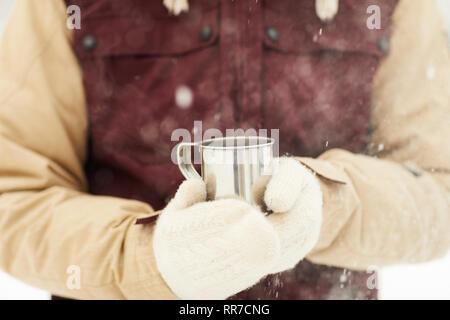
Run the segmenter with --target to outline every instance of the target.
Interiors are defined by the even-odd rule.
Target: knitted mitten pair
[[[163,278],[176,295],[184,299],[224,299],[249,287],[256,283],[267,274],[279,272],[292,268],[312,249],[318,240],[322,218],[322,197],[319,183],[313,174],[296,160],[291,158],[281,158],[277,171],[269,181],[263,194],[263,199],[267,208],[274,212],[267,216],[257,207],[237,199],[206,201],[206,189],[202,180],[194,179],[183,182],[174,198],[167,206],[158,220],[154,236],[154,252],[158,268]]]

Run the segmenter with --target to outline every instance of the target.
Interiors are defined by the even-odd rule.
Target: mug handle
[[[191,161],[191,148],[199,145],[197,144],[199,143],[187,143],[183,142],[178,145],[177,150],[177,160],[179,168],[181,172],[186,179],[191,179],[195,178],[197,179],[201,179],[201,177],[194,167]],[[189,159],[189,162],[185,162],[184,163],[183,158]]]

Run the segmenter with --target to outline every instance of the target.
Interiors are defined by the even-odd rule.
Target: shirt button
[[[200,34],[200,38],[204,41],[208,41],[211,37],[213,32],[212,33],[212,28],[209,26],[204,26],[201,30]]]
[[[378,50],[384,53],[388,53],[390,49],[390,45],[389,41],[386,37],[382,37],[377,40],[377,44]]]
[[[268,28],[266,34],[269,39],[274,42],[278,40],[279,39],[279,35],[277,30],[274,28]]]
[[[86,35],[82,40],[82,47],[87,51],[91,51],[95,49],[97,45],[97,41],[95,37],[92,35]]]

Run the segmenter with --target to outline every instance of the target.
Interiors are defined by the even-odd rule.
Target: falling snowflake
[[[427,79],[429,80],[433,80],[435,78],[436,70],[432,64],[430,64],[426,71]]]
[[[180,86],[176,89],[175,96],[175,102],[178,107],[182,109],[188,109],[192,105],[193,99],[193,94],[190,88],[186,86],[182,85],[184,86]]]
[[[339,282],[343,283],[347,281],[347,271],[345,268],[343,272],[341,275],[339,280],[341,281]],[[342,288],[342,284],[341,283],[341,288]]]
[[[384,144],[379,144],[377,148],[378,152],[380,152],[384,150]]]

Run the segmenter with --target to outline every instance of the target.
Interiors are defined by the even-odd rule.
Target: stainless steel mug
[[[274,162],[273,151],[274,139],[265,137],[251,136],[239,136],[235,137],[215,138],[196,143],[179,143],[177,153],[178,166],[186,179],[201,178],[205,181],[207,190],[209,200],[228,198],[241,198],[252,204],[256,204],[261,197],[261,193],[272,173],[274,169]],[[201,168],[201,177],[192,164],[191,157],[191,147],[198,147],[200,152]]]

